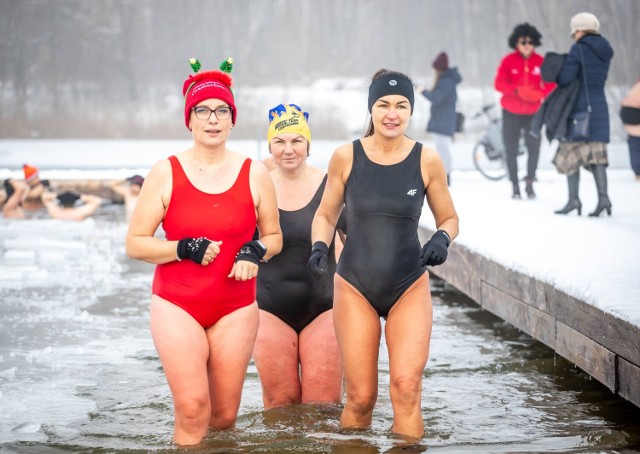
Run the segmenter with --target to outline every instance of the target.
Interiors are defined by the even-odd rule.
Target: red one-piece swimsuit
[[[256,228],[256,214],[249,181],[251,159],[246,158],[232,187],[223,193],[211,194],[203,192],[194,187],[188,179],[179,161],[175,156],[170,156],[173,184],[171,199],[162,224],[167,240],[173,241],[193,237],[204,237],[213,241],[222,241],[219,254],[207,267],[186,259],[156,266],[152,289],[153,293],[171,302],[184,310],[206,329],[210,327],[227,314],[253,303],[256,298],[256,280],[240,281],[227,277],[231,271],[236,254],[244,243],[251,241]]]

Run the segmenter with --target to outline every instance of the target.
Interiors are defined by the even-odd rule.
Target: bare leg
[[[153,294],[151,305],[151,333],[163,367],[173,397],[175,418],[174,439],[176,443],[183,445],[198,444],[206,434],[209,423],[210,411],[209,391],[207,375],[207,361],[209,354],[209,346],[205,331],[200,324],[181,308]]]
[[[236,420],[247,369],[253,350],[259,324],[259,309],[255,302],[249,306],[237,310],[225,316],[207,330],[207,336],[209,343],[209,360],[207,365],[208,373],[211,410],[209,424],[212,429],[229,429],[235,427]]]
[[[340,403],[342,395],[342,369],[333,321],[333,309],[321,314],[300,332],[300,356],[302,383],[302,403],[321,402],[327,402]]]
[[[424,435],[424,425],[421,412],[421,396],[423,372],[428,358],[432,324],[432,307],[429,286],[428,273],[426,273],[411,286],[395,304],[388,315],[385,327],[385,334],[389,355],[390,381],[390,392],[394,415],[393,432],[404,435],[419,438]]]
[[[381,323],[377,313],[362,295],[337,274],[334,278],[335,282],[333,320],[345,375],[346,393],[346,402],[340,420],[342,427],[349,428],[367,428],[371,425],[373,409],[377,398],[378,386],[378,358],[381,333]]]
[[[266,311],[260,310],[260,325],[253,352],[253,356],[260,378],[263,394],[263,402],[265,409],[292,404],[297,404],[301,402],[301,387],[299,371],[298,342],[298,335],[292,328],[276,316]]]

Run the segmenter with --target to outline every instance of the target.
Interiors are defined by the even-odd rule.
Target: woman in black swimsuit
[[[280,254],[259,265],[257,299],[260,310],[260,324],[253,355],[262,385],[264,405],[267,409],[281,405],[317,402],[340,402],[342,391],[342,372],[332,316],[333,296],[333,275],[336,264],[334,246],[329,249],[327,275],[316,281],[307,272],[306,266],[311,253],[311,223],[322,196],[326,181],[326,172],[308,164],[307,159],[311,137],[304,113],[296,105],[280,105],[270,110],[271,123],[268,134],[269,147],[275,167],[271,174],[275,185],[283,237],[283,248]],[[342,244],[338,238],[334,243]]]
[[[424,435],[424,425],[421,413],[421,396],[423,373],[428,358],[432,321],[432,310],[427,265],[439,265],[446,260],[448,246],[458,233],[458,217],[449,194],[444,166],[437,152],[410,139],[405,134],[413,110],[414,94],[411,80],[401,73],[381,69],[374,76],[370,86],[368,107],[371,114],[369,129],[364,138],[339,147],[330,160],[326,189],[312,226],[313,251],[308,266],[313,277],[325,276],[328,246],[343,206],[349,232],[335,276],[334,321],[346,382],[346,401],[340,422],[344,428],[365,428],[370,425],[378,391],[378,355],[382,328],[381,317],[386,318],[385,335],[389,355],[390,393],[394,414],[392,432],[418,438]],[[422,248],[416,232],[425,197],[439,229]]]

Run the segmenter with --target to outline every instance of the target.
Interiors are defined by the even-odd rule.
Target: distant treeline
[[[507,38],[515,24],[527,21],[536,26],[543,35],[541,53],[549,51],[566,52],[571,44],[568,25],[570,17],[581,10],[596,13],[602,24],[601,33],[611,41],[615,54],[608,83],[614,86],[630,86],[640,75],[640,2],[636,0],[383,0],[147,0],[0,0],[0,137],[63,137],[184,138],[185,128],[180,124],[181,84],[190,70],[187,59],[198,56],[206,69],[216,67],[227,55],[235,58],[234,80],[237,87],[310,86],[324,78],[369,78],[380,66],[400,70],[428,84],[432,79],[431,61],[442,49],[448,52],[451,64],[460,67],[464,87],[490,88],[499,60],[508,51]],[[244,121],[234,133],[236,138],[255,138],[255,121]],[[330,118],[326,128],[342,138],[346,130]],[[247,111],[251,111],[251,99],[242,99]]]

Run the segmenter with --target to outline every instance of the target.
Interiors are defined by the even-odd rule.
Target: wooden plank
[[[500,289],[504,292],[521,301],[524,301],[533,306],[543,311],[548,312],[544,289],[540,282],[533,278],[517,271],[508,268],[496,262],[489,262],[484,268],[481,276],[483,280]]]
[[[557,353],[564,357],[605,385],[611,390],[615,392],[616,388],[616,371],[615,354],[598,343],[561,322],[556,322],[556,349]]]
[[[488,259],[464,246],[454,242],[449,249],[449,256],[445,264],[429,269],[432,273],[445,280],[473,299],[479,301],[481,289],[478,281],[485,281],[500,289],[518,300],[525,301],[543,311],[548,312],[545,284],[524,274],[510,269],[494,261]],[[421,227],[418,234],[422,244],[428,240],[433,233],[431,230]]]
[[[597,342],[633,364],[640,366],[640,327],[636,326],[613,315],[569,295],[557,289],[549,288],[547,292],[547,298],[549,302],[550,312],[557,320]]]
[[[543,343],[553,349],[556,343],[555,334],[555,319],[549,315],[526,303],[516,299],[487,283],[483,283],[481,305],[485,308]]]
[[[619,388],[618,391],[621,396],[637,406],[640,407],[640,367],[627,361],[622,358],[618,358],[618,384]]]
[[[479,301],[480,297],[480,280],[475,272],[479,268],[477,254],[470,253],[469,249],[463,248],[457,248],[452,246],[450,251],[448,260],[442,265],[435,267],[430,267],[429,271],[454,286],[475,301]]]

